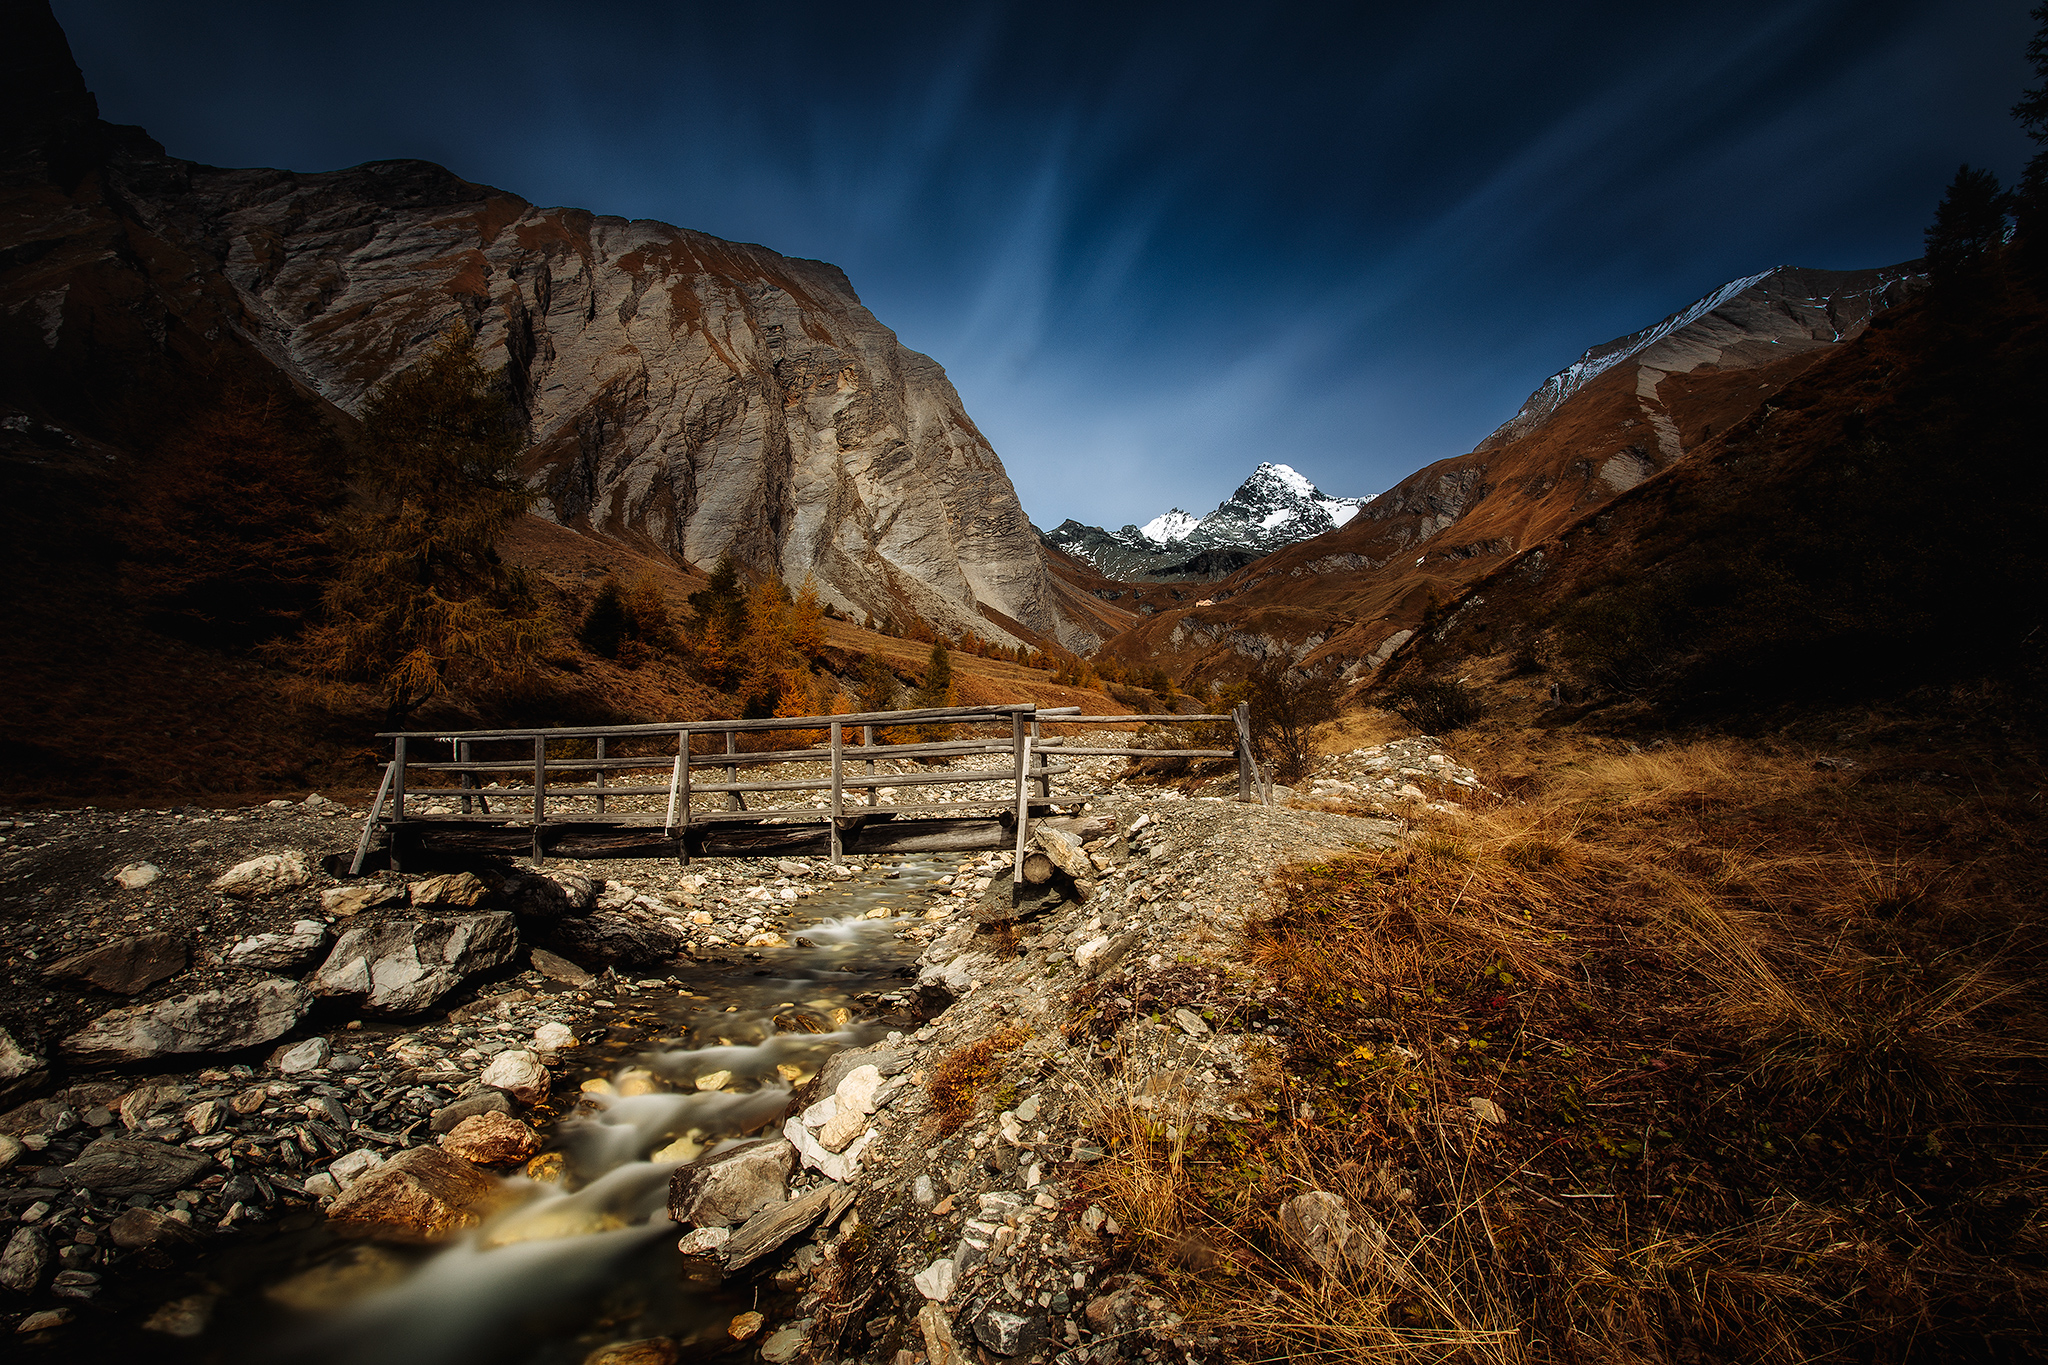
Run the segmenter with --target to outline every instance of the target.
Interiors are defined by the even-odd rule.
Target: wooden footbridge
[[[357,847],[350,875],[359,874],[381,834],[392,870],[413,859],[528,855],[537,867],[550,855],[580,859],[808,856],[1015,849],[1021,859],[1032,818],[1059,803],[1054,779],[1073,770],[1069,759],[1093,756],[1236,759],[1239,800],[1255,800],[1261,777],[1251,749],[1248,706],[1224,714],[1082,716],[1075,707],[1048,709],[1021,703],[827,716],[453,732],[384,732],[393,752]],[[1233,747],[1212,749],[1078,747],[1047,730],[1152,723],[1231,725]],[[889,789],[1000,783],[1000,794],[970,793],[960,801],[897,805],[881,799]],[[910,743],[877,743],[879,731],[943,732],[948,738]],[[808,764],[804,772],[776,780],[771,770]],[[908,759],[916,771],[882,771]],[[924,766],[965,761],[965,769]]]

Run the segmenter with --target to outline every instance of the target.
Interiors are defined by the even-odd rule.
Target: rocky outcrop
[[[6,397],[56,430],[112,439],[98,415],[132,394],[195,374],[266,366],[347,413],[459,323],[474,329],[492,363],[501,363],[531,442],[525,466],[543,516],[706,565],[723,554],[793,584],[814,575],[826,601],[858,614],[920,614],[946,629],[1011,640],[1015,631],[1090,643],[1084,628],[1063,618],[1042,555],[1001,462],[936,361],[908,349],[868,310],[839,268],[657,222],[540,206],[421,161],[383,161],[321,174],[208,167],[168,156],[139,130],[104,126],[53,24],[9,60],[24,74],[9,92],[0,318],[8,319]]]

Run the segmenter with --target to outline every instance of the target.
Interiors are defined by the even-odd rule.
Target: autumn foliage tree
[[[153,624],[169,633],[215,645],[246,645],[291,632],[314,610],[334,557],[325,522],[343,494],[346,451],[306,402],[291,393],[232,387],[201,400],[144,453],[121,530],[125,546],[124,583]]]
[[[301,667],[319,676],[365,682],[382,692],[391,723],[400,724],[426,701],[458,684],[501,679],[530,671],[549,633],[547,621],[523,574],[502,562],[496,545],[534,497],[518,476],[520,432],[496,379],[480,362],[474,338],[466,329],[452,329],[422,362],[391,379],[371,395],[363,411],[364,445],[355,480],[362,502],[339,519],[334,532],[342,563],[323,597],[324,619],[305,634],[294,652]]]

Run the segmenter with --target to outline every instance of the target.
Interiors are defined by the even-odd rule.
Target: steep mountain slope
[[[1872,317],[1908,298],[1920,279],[1916,263],[1882,269],[1839,272],[1784,268],[1733,282],[1651,328],[1596,348],[1538,388],[1519,413],[1472,452],[1427,466],[1371,502],[1343,527],[1268,555],[1213,586],[1210,606],[1161,612],[1103,646],[1124,657],[1164,659],[1183,673],[1222,674],[1243,667],[1243,658],[1283,652],[1295,658],[1332,661],[1356,677],[1382,664],[1438,606],[1508,558],[1556,533],[1559,527],[1679,462],[1703,442],[1766,405],[1782,387],[1865,329]]]
[[[936,362],[909,350],[864,307],[839,269],[661,224],[537,206],[420,161],[383,162],[322,174],[210,168],[171,157],[139,130],[104,125],[48,12],[7,55],[7,125],[0,148],[0,416],[124,447],[118,419],[198,376],[272,370],[346,414],[456,323],[469,325],[507,375],[532,435],[527,467],[545,517],[699,565],[724,554],[793,583],[814,574],[831,603],[878,616],[910,610],[950,630],[1087,644],[1091,628],[1064,618],[1042,554],[1002,466]]]
[[[1780,705],[1806,709],[1867,701],[1906,688],[1943,684],[1928,708],[1957,718],[1979,711],[1969,743],[1994,749],[2042,734],[2039,694],[2048,672],[2040,582],[2048,575],[2048,466],[2039,458],[2048,438],[2038,394],[2048,366],[2048,303],[2021,287],[1967,309],[1938,297],[1885,318],[1706,443],[1691,459],[1560,527],[1556,535],[1479,578],[1433,625],[1394,653],[1389,675],[1483,674],[1482,657],[1513,650],[1586,700],[1682,717],[1701,714],[1766,723]]]
[[[1242,485],[1209,515],[1198,518],[1176,507],[1140,527],[1131,524],[1114,533],[1070,519],[1039,537],[1047,547],[1084,561],[1108,577],[1126,580],[1217,579],[1272,551],[1346,525],[1373,497],[1330,497],[1288,465],[1262,462]]]

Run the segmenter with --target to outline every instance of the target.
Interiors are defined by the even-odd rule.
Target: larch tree
[[[549,624],[522,572],[504,564],[496,547],[534,498],[517,472],[522,433],[494,375],[483,367],[471,332],[453,328],[423,361],[386,382],[367,401],[363,413],[364,442],[355,477],[362,503],[339,519],[335,534],[342,566],[323,597],[324,621],[303,636],[296,650],[301,666],[316,675],[367,682],[383,694],[391,723],[401,724],[424,703],[456,685],[518,676],[531,671],[549,634]]]

